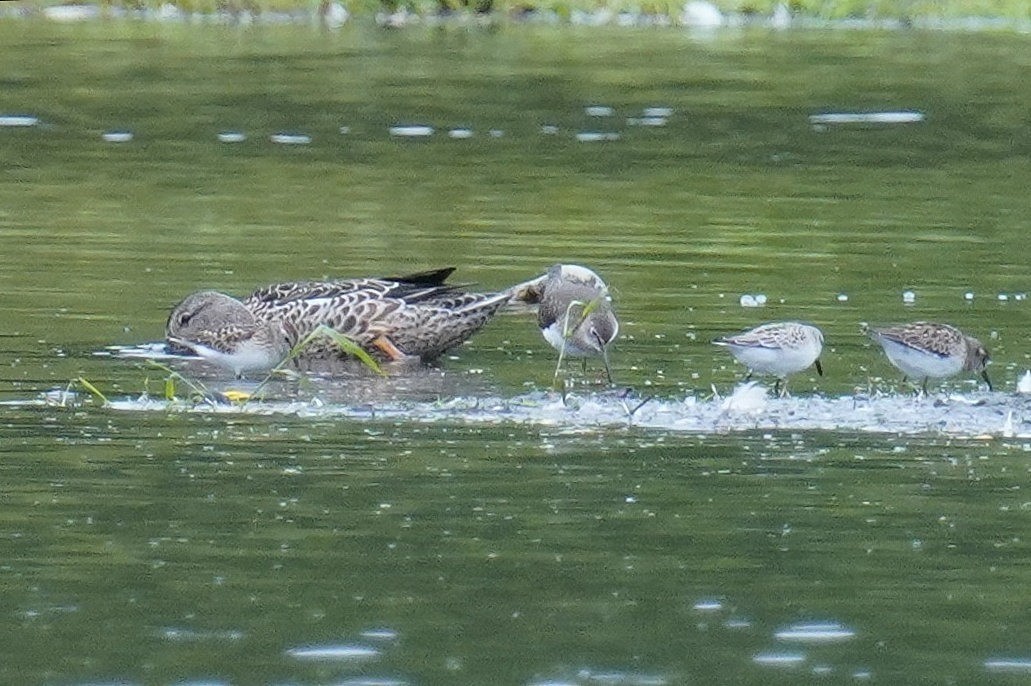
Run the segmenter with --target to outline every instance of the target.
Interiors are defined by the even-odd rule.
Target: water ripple
[[[371,647],[353,644],[331,644],[300,647],[288,649],[285,654],[299,660],[337,662],[351,662],[364,661],[377,658],[381,655],[379,650]]]
[[[987,670],[995,672],[1000,672],[1026,674],[1031,674],[1031,658],[994,658],[985,661],[984,665]]]
[[[813,623],[797,624],[786,627],[774,633],[775,638],[779,640],[803,643],[825,643],[842,641],[854,638],[856,632],[837,623],[830,622],[826,623]]]
[[[805,662],[806,658],[805,654],[797,653],[765,652],[753,655],[753,662],[760,665],[775,667],[796,667]]]

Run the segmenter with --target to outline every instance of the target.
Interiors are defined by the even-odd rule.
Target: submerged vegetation
[[[143,12],[170,19],[180,15],[213,15],[296,18],[309,16],[332,17],[333,23],[343,23],[348,16],[377,15],[402,13],[406,18],[472,15],[518,19],[537,17],[608,24],[619,16],[652,18],[657,23],[711,23],[713,17],[720,23],[738,23],[777,16],[781,22],[795,19],[893,21],[905,24],[918,21],[947,21],[973,18],[1018,21],[1031,20],[1031,5],[1021,0],[713,0],[408,0],[102,0],[82,3],[50,0],[19,0],[5,5],[5,14],[31,15],[44,13],[53,18],[83,18],[133,12]],[[60,15],[53,8],[87,6],[96,11],[78,16],[71,14]],[[391,26],[399,25],[399,21],[388,21]]]

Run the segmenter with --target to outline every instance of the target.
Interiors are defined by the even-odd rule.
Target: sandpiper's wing
[[[880,328],[871,330],[871,335],[923,353],[931,354],[941,357],[949,357],[958,345],[965,345],[963,334],[952,326],[928,322],[914,322],[912,323]]]
[[[717,345],[729,345],[747,348],[766,348],[775,349],[783,347],[783,343],[779,334],[782,327],[777,324],[765,324],[740,333],[716,338],[713,343]]]

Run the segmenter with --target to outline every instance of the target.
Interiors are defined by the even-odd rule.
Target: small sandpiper
[[[211,290],[191,295],[174,308],[166,326],[166,338],[176,347],[189,349],[239,374],[251,371],[268,371],[284,360],[294,346],[307,340],[321,325],[333,329],[380,361],[420,360],[428,363],[472,336],[514,297],[512,290],[489,294],[471,293],[443,282],[455,269],[449,268],[400,277],[382,278],[363,278],[323,282],[292,282],[267,286],[240,300]],[[298,354],[313,357],[349,357],[330,341],[313,342]]]
[[[913,322],[884,328],[864,329],[868,335],[882,346],[890,362],[908,378],[922,380],[921,389],[926,395],[928,379],[950,377],[964,371],[979,373],[991,391],[992,387],[986,368],[989,361],[989,353],[980,341],[964,334],[958,329],[950,325],[930,322]]]
[[[787,377],[814,365],[819,375],[824,375],[819,358],[822,352],[824,338],[820,329],[811,325],[793,321],[768,323],[738,334],[714,339],[713,344],[726,347],[737,360],[749,368],[748,380],[754,373],[769,374],[777,377],[774,390],[775,394],[787,396]]]
[[[600,356],[604,362],[608,383],[613,383],[608,356],[608,347],[615,339],[619,330],[619,323],[612,306],[612,299],[606,284],[594,271],[578,265],[556,264],[543,276],[519,287],[516,299],[538,305],[538,323],[544,339],[564,356],[585,358]]]

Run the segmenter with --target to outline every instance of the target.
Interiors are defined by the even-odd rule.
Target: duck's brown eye
[[[178,322],[179,326],[186,326],[193,317],[193,314],[189,312],[185,312],[179,315]]]

